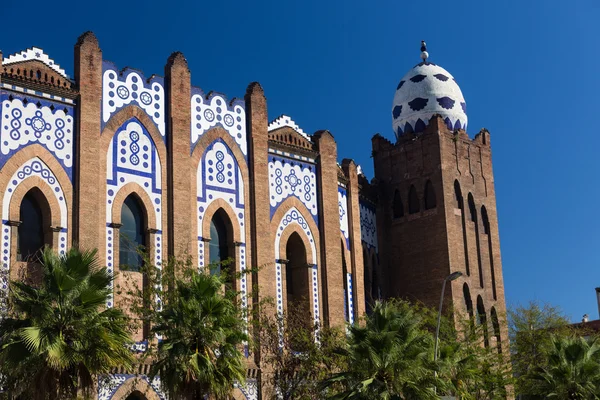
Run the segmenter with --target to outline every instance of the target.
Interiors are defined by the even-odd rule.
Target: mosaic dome
[[[426,61],[428,55],[425,51],[422,57],[425,61],[417,65],[406,74],[399,83],[394,98],[392,112],[394,131],[398,137],[406,133],[418,133],[423,131],[434,114],[441,115],[449,129],[466,129],[467,125],[466,104],[461,91],[453,76],[441,67]]]

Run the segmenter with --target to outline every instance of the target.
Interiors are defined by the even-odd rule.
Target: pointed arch
[[[476,223],[477,221],[477,212],[474,200],[472,193],[468,193],[468,204],[470,213],[470,221]]]
[[[301,235],[295,231],[289,235],[285,244],[285,280],[286,308],[288,311],[300,316],[303,326],[308,327],[312,324],[311,312],[311,303],[310,284],[311,280],[307,258],[307,249]]]
[[[477,298],[477,309],[478,323],[483,327],[483,332],[484,346],[489,349],[489,335],[487,323],[487,317],[485,308],[481,294]]]
[[[228,270],[226,274],[228,282],[233,282],[232,278],[235,274],[235,252],[234,241],[233,224],[226,211],[221,207],[215,212],[210,220],[210,225],[208,243],[208,247],[206,253],[208,257],[209,264],[213,266],[211,273],[221,273],[224,267]],[[226,264],[231,260],[231,265]]]
[[[427,180],[424,191],[424,202],[425,210],[433,209],[437,207],[437,201],[436,197],[435,190],[431,181],[432,180]]]
[[[131,375],[116,375],[117,378],[121,376],[126,379],[122,384],[118,386],[111,398],[113,400],[127,400],[130,395],[142,395],[142,400],[159,400],[165,397],[158,394],[157,392],[150,384],[147,377],[143,376],[137,376],[131,377]]]
[[[419,212],[420,210],[420,204],[416,189],[414,185],[411,185],[409,191],[408,198],[409,206],[408,204],[409,210],[409,214],[414,214]]]
[[[397,188],[394,193],[393,202],[392,209],[393,207],[393,217],[394,219],[398,218],[402,218],[404,215],[404,205],[402,201],[400,192]]]

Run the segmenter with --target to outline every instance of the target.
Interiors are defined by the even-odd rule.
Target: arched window
[[[136,390],[127,396],[126,400],[147,400],[147,399],[141,392]]]
[[[466,310],[472,320],[473,317],[473,306],[472,299],[471,297],[469,288],[467,283],[465,282],[463,286],[463,292]]]
[[[488,247],[488,253],[490,266],[490,270],[492,282],[492,292],[494,300],[498,299],[497,298],[497,294],[495,278],[494,261],[494,257],[489,219],[486,207],[482,205],[481,210],[481,214],[484,231],[485,235],[487,235]]]
[[[436,208],[437,204],[435,191],[432,184],[430,180],[427,180],[425,187],[424,196],[424,201],[425,209],[427,210],[431,209]]]
[[[143,261],[140,251],[144,251],[146,244],[146,221],[144,209],[137,197],[131,193],[124,201],[121,212],[121,226],[119,232],[119,258],[120,268],[132,271],[139,271],[142,265]]]
[[[234,253],[233,248],[233,239],[231,222],[224,210],[220,209],[216,211],[211,220],[210,227],[209,260],[212,275],[221,273],[223,267],[227,267],[232,264],[227,263],[232,261]],[[233,273],[229,274],[232,275],[226,277],[229,282],[233,277]]]
[[[473,196],[472,195],[470,192],[468,195],[468,203],[470,214],[471,221],[476,223],[477,221],[477,214]]]
[[[484,345],[487,349],[489,346],[489,342],[487,322],[487,318],[485,309],[482,298],[481,296],[478,296],[477,301],[477,307],[478,321],[481,326],[482,326],[483,330]]]
[[[394,194],[393,203],[393,217],[396,218],[400,218],[404,216],[404,207],[399,190],[396,190]]]
[[[286,271],[286,283],[287,305],[287,310],[293,310],[302,314],[301,319],[307,323],[310,321],[310,296],[307,258],[304,243],[298,233],[294,232],[290,236],[286,245],[286,254],[287,258]]]
[[[465,267],[467,276],[470,276],[470,270],[468,250],[467,240],[468,240],[467,232],[466,227],[466,219],[464,207],[464,201],[461,189],[458,180],[454,180],[454,187],[456,203],[456,208],[461,209],[461,216],[460,214],[463,237],[463,251],[465,262]]]
[[[491,315],[492,325],[496,342],[497,349],[499,354],[503,353],[502,352],[502,347],[500,330],[500,326],[499,321],[495,307],[491,307]]]
[[[36,196],[32,188],[23,198],[20,207],[20,219],[21,223],[18,228],[18,242],[17,259],[21,261],[26,261],[30,262],[35,261],[39,258],[42,249],[46,243],[45,238],[45,228],[49,228],[49,223],[45,223],[43,210],[38,200],[42,194]]]
[[[463,209],[463,201],[462,192],[458,180],[454,180],[454,187],[456,203],[456,208]]]
[[[409,190],[409,214],[414,214],[419,212],[420,208],[418,196],[415,188],[412,184]]]

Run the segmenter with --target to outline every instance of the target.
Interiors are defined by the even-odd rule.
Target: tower
[[[373,153],[379,202],[377,213],[380,253],[380,274],[387,285],[382,288],[386,297],[400,297],[423,302],[430,306],[437,306],[445,277],[458,270],[464,275],[446,286],[444,306],[456,310],[455,316],[468,315],[487,327],[485,343],[502,349],[501,344],[507,340],[507,331],[499,321],[499,317],[505,314],[505,306],[489,131],[483,129],[472,140],[467,134],[466,102],[458,85],[450,73],[441,67],[428,61],[428,54],[423,41],[421,57],[423,61],[412,68],[399,82],[392,107],[393,126],[397,141],[392,143],[380,135],[373,136]]]

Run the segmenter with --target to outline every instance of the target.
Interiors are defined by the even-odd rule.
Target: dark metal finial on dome
[[[426,63],[429,56],[428,52],[427,51],[427,46],[425,41],[423,39],[421,42],[421,54],[420,56],[424,63]]]

